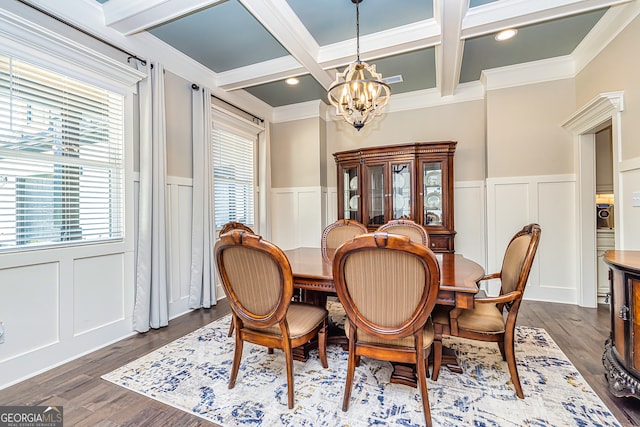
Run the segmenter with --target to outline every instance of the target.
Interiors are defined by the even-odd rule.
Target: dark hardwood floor
[[[170,321],[169,327],[134,336],[126,339],[10,387],[0,390],[0,405],[63,405],[65,426],[211,426],[216,425],[103,380],[101,376],[159,347],[228,313],[230,309],[225,301],[221,301],[216,308],[195,311]],[[608,391],[601,359],[605,340],[609,333],[609,315],[608,306],[602,305],[597,309],[588,309],[570,305],[525,301],[520,310],[518,325],[544,327],[610,409],[623,426],[640,426],[640,401],[628,398],[614,398]]]

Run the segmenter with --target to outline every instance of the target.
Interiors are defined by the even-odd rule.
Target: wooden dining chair
[[[429,236],[424,227],[414,221],[406,219],[395,219],[389,221],[378,228],[377,231],[382,231],[394,234],[397,234],[409,236],[412,241],[428,247],[429,245]]]
[[[218,234],[219,237],[224,234],[232,230],[238,229],[243,230],[251,234],[255,234],[253,230],[248,226],[243,223],[234,221],[230,221],[223,225]],[[229,328],[228,335],[230,337],[233,335],[234,327],[233,321],[232,321]]]
[[[503,260],[501,271],[482,277],[478,282],[497,279],[501,281],[499,296],[481,296],[475,299],[473,309],[463,309],[457,317],[451,315],[450,310],[439,308],[433,312],[433,318],[435,334],[434,345],[434,361],[432,380],[437,381],[442,358],[442,335],[450,335],[480,341],[497,342],[502,358],[506,361],[518,398],[524,398],[516,363],[514,346],[516,319],[540,239],[541,229],[538,224],[529,224],[513,236],[507,247]]]
[[[325,259],[332,259],[334,251],[342,244],[354,238],[355,236],[367,233],[368,231],[367,227],[363,224],[354,220],[346,219],[340,219],[325,227],[322,234],[321,241],[321,246],[322,254]]]
[[[243,223],[234,221],[230,221],[223,225],[218,234],[220,236],[232,230],[238,229],[246,231],[252,234],[255,234],[253,230],[248,226]]]
[[[322,233],[321,242],[321,250],[323,258],[328,261],[332,261],[335,250],[341,245],[357,236],[368,232],[367,227],[363,224],[354,220],[346,219],[340,219],[326,226]],[[330,329],[342,329],[339,325],[346,315],[342,306],[335,295],[325,296],[330,312],[329,318],[330,322]],[[331,342],[340,345],[346,350],[347,346],[346,339],[341,332],[333,333]]]
[[[361,356],[394,362],[415,364],[419,389],[421,394],[426,425],[431,426],[431,419],[427,388],[427,361],[434,335],[430,316],[438,296],[440,281],[439,265],[433,252],[423,245],[412,242],[409,237],[381,232],[359,236],[341,246],[336,252],[333,265],[334,282],[338,296],[344,307],[347,315],[346,330],[349,344],[348,366],[342,410],[348,410],[354,374]]]
[[[293,274],[287,257],[280,248],[256,235],[240,230],[233,230],[222,235],[215,245],[214,251],[216,263],[225,293],[231,309],[236,330],[234,355],[229,384],[230,389],[234,388],[240,364],[245,341],[264,346],[269,349],[278,348],[285,352],[288,393],[288,407],[293,409],[294,397],[293,364],[292,349],[308,342],[317,336],[320,361],[324,368],[328,367],[326,348],[327,314],[326,308],[292,301],[293,291]]]

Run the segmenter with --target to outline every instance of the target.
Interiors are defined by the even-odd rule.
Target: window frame
[[[263,131],[263,127],[259,126],[244,118],[238,116],[212,103],[212,111],[211,118],[212,122],[211,149],[211,166],[213,209],[212,217],[216,228],[215,232],[216,236],[221,229],[215,221],[216,209],[215,174],[213,157],[215,150],[213,131],[216,128],[236,135],[252,141],[253,161],[252,167],[253,213],[253,224],[245,223],[257,233],[259,232],[259,214],[260,210],[259,201],[259,161],[258,157],[259,151],[259,133]]]
[[[135,97],[137,90],[137,83],[147,77],[146,73],[135,69],[127,64],[126,56],[114,51],[110,56],[92,49],[73,39],[63,36],[52,36],[52,32],[39,24],[23,18],[8,9],[0,9],[0,26],[4,29],[0,35],[0,53],[7,55],[54,73],[60,74],[77,81],[122,95],[123,125],[122,139],[124,164],[121,190],[123,194],[123,239],[102,241],[92,240],[63,245],[55,244],[55,251],[51,251],[53,245],[29,246],[2,251],[5,261],[14,260],[21,266],[20,257],[14,259],[10,254],[14,253],[18,256],[25,252],[39,253],[44,256],[69,247],[73,252],[88,256],[108,253],[133,251],[135,243],[133,232],[136,226],[134,215],[135,210],[133,160]],[[79,252],[74,247],[82,247]],[[123,59],[117,60],[118,55]]]

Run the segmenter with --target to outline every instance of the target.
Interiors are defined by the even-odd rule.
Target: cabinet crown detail
[[[393,219],[409,219],[422,225],[429,235],[431,249],[437,252],[454,252],[453,167],[453,159],[457,141],[438,141],[434,142],[419,142],[396,145],[363,148],[333,153],[337,165],[338,181],[338,219],[351,219],[364,223],[370,232]]]

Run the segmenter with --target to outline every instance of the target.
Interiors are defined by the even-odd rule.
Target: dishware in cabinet
[[[415,198],[414,185],[414,160],[400,160],[398,161],[377,161],[365,162],[363,166],[363,186],[362,190],[364,223],[372,231],[391,219],[409,219],[414,217],[413,207]]]
[[[339,218],[351,219],[362,223],[362,215],[360,195],[360,170],[359,163],[347,163],[338,167],[338,200]]]
[[[455,232],[453,218],[453,155],[455,147],[454,142],[444,146],[438,152],[423,153],[419,155],[417,163],[418,191],[416,203],[418,207],[417,217],[416,221],[425,227],[430,237],[430,243],[432,250],[437,250],[441,252],[453,252]]]

